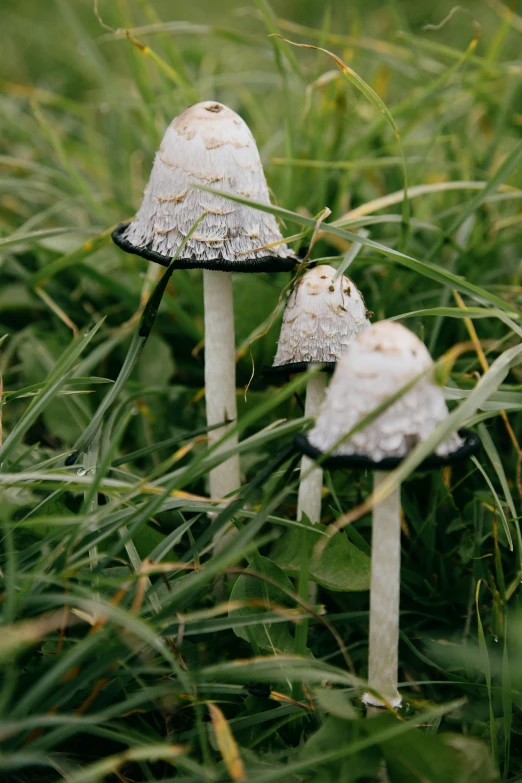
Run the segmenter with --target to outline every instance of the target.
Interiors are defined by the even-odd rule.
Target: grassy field
[[[99,781],[382,781],[385,762],[390,783],[482,783],[522,781],[522,545],[518,518],[521,514],[522,330],[521,198],[522,194],[522,18],[498,0],[467,1],[451,14],[451,3],[282,0],[169,2],[162,0],[3,0],[0,12],[0,369],[3,435],[0,456],[1,589],[0,778],[5,781],[91,783]],[[315,216],[330,208],[310,258],[346,261],[376,320],[398,316],[441,358],[449,406],[483,441],[478,460],[430,474],[404,469],[400,653],[401,711],[367,721],[359,698],[367,673],[370,516],[359,515],[317,558],[314,545],[325,530],[295,522],[299,458],[290,445],[304,425],[302,399],[307,376],[275,387],[260,372],[273,359],[280,321],[280,297],[290,274],[234,275],[242,492],[208,517],[207,472],[216,459],[205,443],[203,311],[201,271],[174,272],[147,340],[139,324],[152,322],[147,302],[163,270],[118,249],[110,242],[110,229],[136,212],[164,128],[186,105],[209,98],[224,102],[244,116],[258,143],[275,204],[287,210],[281,229],[301,253],[311,244]],[[357,509],[372,491],[369,472],[325,472],[323,524]],[[315,606],[298,597],[296,551],[308,539],[311,578],[319,584]],[[227,548],[212,552],[212,536],[230,522],[238,529]],[[293,46],[268,34],[327,49],[342,59],[346,69],[325,53]],[[64,463],[77,450],[76,465]]]

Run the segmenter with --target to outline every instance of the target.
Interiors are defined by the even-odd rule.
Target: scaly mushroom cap
[[[356,337],[337,366],[314,427],[308,435],[309,444],[323,452],[331,451],[334,456],[362,455],[376,462],[392,457],[404,457],[418,442],[427,438],[435,428],[448,414],[442,388],[435,382],[431,356],[422,341],[405,327],[395,322],[382,321],[374,324]],[[425,371],[425,375],[365,428],[334,449],[335,444],[362,419],[388,398]],[[442,458],[462,447],[462,440],[456,433],[437,447],[436,454]]]
[[[115,241],[131,253],[141,248],[169,259],[175,254],[182,241],[202,213],[208,212],[180,254],[187,266],[202,266],[208,268],[241,268],[253,261],[270,258],[274,267],[280,258],[280,269],[291,268],[295,263],[294,253],[283,243],[270,248],[263,247],[283,239],[274,216],[191,187],[195,184],[230,192],[266,204],[270,204],[269,192],[255,141],[246,123],[232,110],[217,102],[207,101],[189,107],[173,120],[166,132],[156,155],[150,179],[136,217],[123,232],[114,236]]]
[[[363,298],[354,283],[347,276],[341,275],[334,281],[336,270],[328,265],[322,265],[307,271],[298,282],[290,295],[284,313],[277,351],[273,367],[296,363],[337,362],[359,332],[367,328],[370,324]]]

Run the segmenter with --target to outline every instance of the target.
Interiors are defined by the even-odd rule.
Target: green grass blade
[[[498,764],[498,746],[495,721],[494,717],[492,689],[491,670],[487,645],[483,627],[480,615],[479,599],[480,589],[480,580],[476,585],[475,602],[477,617],[477,624],[479,647],[483,673],[486,681],[489,703],[489,724],[491,748],[494,764]]]
[[[500,514],[502,522],[511,552],[513,550],[513,542],[506,517],[503,509],[502,504],[494,487],[486,472],[476,458],[472,455],[471,459],[472,461],[483,476],[493,496]]]
[[[430,263],[420,261],[392,248],[357,234],[338,228],[334,223],[321,222],[321,231],[365,246],[374,249],[402,265],[418,273],[443,285],[449,285],[458,290],[490,303],[507,312],[517,312],[517,308],[483,288],[470,283],[464,278]],[[226,191],[220,191],[204,186],[196,186],[201,190],[213,193],[232,201],[254,207],[260,211],[270,213],[289,221],[312,228],[316,228],[316,223],[313,219],[274,205],[262,204]],[[519,151],[522,152],[522,143]]]
[[[56,364],[45,383],[0,448],[0,465],[4,471],[8,459],[21,442],[25,434],[67,382],[74,371],[74,364],[77,358],[93,338],[104,323],[101,319],[90,331],[73,341],[69,349]]]

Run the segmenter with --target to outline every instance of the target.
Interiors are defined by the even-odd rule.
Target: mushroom
[[[278,345],[273,367],[263,369],[266,375],[286,375],[307,370],[316,365],[323,365],[323,370],[311,376],[307,384],[305,410],[305,417],[316,417],[323,400],[327,383],[328,373],[332,372],[347,347],[358,333],[369,326],[368,314],[361,294],[351,279],[344,275],[337,276],[337,270],[330,265],[321,265],[307,271],[296,284],[289,297],[284,313]],[[301,520],[304,512],[313,524],[320,522],[321,508],[322,472],[320,468],[312,469],[313,462],[304,456],[301,462],[301,479],[299,489],[297,519]]]
[[[398,323],[384,321],[372,325],[354,340],[338,365],[315,424],[307,437],[302,434],[295,437],[298,448],[314,459],[327,455],[322,464],[330,467],[364,467],[374,469],[374,490],[378,488],[389,470],[397,466],[417,443],[427,438],[448,413],[443,391],[434,378],[433,362],[425,346],[416,335]],[[401,698],[397,688],[398,662],[401,509],[400,486],[374,508],[372,527],[372,563],[371,570],[368,692],[362,698],[370,707],[400,706]],[[463,458],[478,449],[478,440],[473,433],[461,430],[438,445],[434,454],[422,462],[421,469],[439,468]],[[363,419],[401,389],[406,390],[365,427],[350,436],[350,432]]]
[[[208,433],[211,444],[222,438],[237,418],[235,371],[235,339],[231,272],[279,271],[292,269],[296,262],[295,254],[283,243],[275,218],[271,215],[193,187],[201,185],[233,193],[266,204],[270,204],[269,192],[255,141],[246,123],[232,109],[213,101],[206,101],[189,107],[170,123],[159,148],[142,202],[134,221],[118,225],[112,238],[123,250],[167,266],[194,224],[204,214],[195,232],[188,240],[176,264],[176,268],[203,268],[205,339],[205,394],[208,425],[224,424]],[[240,486],[239,458],[236,454],[210,472],[210,496],[222,499]],[[232,436],[224,450],[238,441]]]

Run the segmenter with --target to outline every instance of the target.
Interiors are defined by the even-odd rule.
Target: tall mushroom
[[[387,472],[397,466],[417,443],[427,438],[448,413],[442,390],[435,380],[432,360],[425,346],[415,334],[396,322],[379,322],[367,329],[354,340],[338,365],[313,429],[307,435],[298,435],[295,442],[311,458],[327,455],[323,463],[329,467],[364,467],[374,470],[374,489],[378,488]],[[401,509],[399,487],[374,508],[372,527],[372,563],[371,572],[368,693],[364,695],[365,704],[383,708],[386,703],[395,708],[402,704],[398,689],[398,664]],[[456,462],[476,450],[479,442],[474,434],[461,429],[439,445],[434,454],[422,463],[421,469],[437,468]],[[362,429],[349,436],[355,426],[385,401],[406,387],[406,391]]]
[[[273,216],[193,187],[203,185],[230,192],[266,204],[270,203],[269,192],[255,141],[247,125],[234,111],[215,101],[207,101],[190,106],[170,123],[159,148],[142,202],[134,221],[118,225],[112,238],[122,249],[166,266],[196,221],[204,214],[195,234],[188,239],[175,268],[203,268],[205,337],[205,393],[208,425],[224,424],[208,433],[211,444],[221,438],[237,419],[235,370],[235,339],[231,272],[253,272],[290,270],[297,263],[293,252],[286,246]],[[210,496],[219,499],[237,490],[240,484],[239,458],[236,454],[210,472]],[[232,436],[223,448],[231,447],[237,440]]]
[[[284,313],[277,350],[273,366],[263,369],[266,375],[284,375],[305,371],[316,365],[322,365],[322,370],[314,374],[308,381],[306,390],[305,417],[316,417],[323,400],[329,372],[333,371],[337,362],[358,333],[369,326],[368,314],[361,294],[351,279],[344,275],[336,276],[336,269],[328,265],[321,265],[307,271],[299,280],[290,294]],[[305,514],[313,524],[320,521],[323,471],[319,468],[312,469],[313,462],[305,456],[301,462],[301,478],[298,497],[298,521]]]

